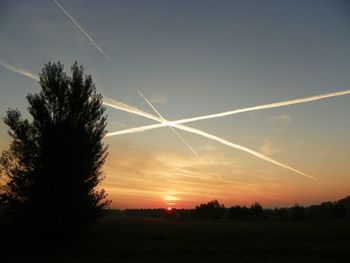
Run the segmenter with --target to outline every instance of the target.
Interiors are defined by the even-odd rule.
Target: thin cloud
[[[281,193],[285,193],[284,188],[279,189],[274,185],[269,188],[269,184],[276,182],[273,180],[261,180],[257,183],[250,183],[254,179],[240,171],[240,162],[234,163],[234,171],[232,168],[232,162],[224,155],[213,153],[209,153],[203,156],[203,162],[199,162],[187,156],[172,151],[156,150],[142,147],[133,143],[118,142],[120,143],[110,150],[110,154],[104,167],[104,172],[107,178],[102,183],[104,188],[109,192],[109,196],[115,201],[112,206],[117,206],[116,203],[122,200],[130,205],[139,206],[141,201],[150,205],[157,206],[171,202],[175,203],[175,206],[182,207],[187,206],[192,207],[204,198],[211,199],[217,198],[221,201],[228,204],[232,202],[232,200],[251,203],[256,200],[269,202],[269,200],[281,200]],[[214,172],[221,176],[223,180],[228,179],[229,184],[219,182],[213,175]],[[232,175],[234,178],[237,182],[232,181]],[[268,190],[269,195],[265,196]]]
[[[166,104],[168,102],[168,98],[166,96],[158,95],[154,95],[149,97],[149,101],[153,104]]]
[[[292,121],[292,117],[290,115],[283,113],[276,115],[272,117],[269,119],[271,123],[290,123]]]
[[[260,152],[265,155],[270,156],[276,153],[279,153],[280,151],[279,147],[273,141],[271,137],[267,137],[265,138],[264,138],[262,146],[260,148]]]

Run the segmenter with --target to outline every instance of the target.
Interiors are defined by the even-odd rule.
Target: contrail
[[[34,80],[39,81],[39,77],[36,75],[32,73],[22,69],[11,66],[0,61],[0,66],[1,66],[16,73],[17,73],[30,78]]]
[[[235,144],[233,144],[218,137],[190,127],[180,125],[175,122],[169,122],[152,115],[134,107],[132,107],[126,104],[108,99],[104,99],[103,104],[120,110],[139,115],[160,122],[161,126],[159,127],[170,126],[175,127],[186,131],[201,135],[210,139],[215,140],[224,144],[240,150],[245,151],[254,155],[260,158],[296,172],[303,175],[313,178],[313,177],[287,166],[285,166],[269,157],[261,154],[242,146]],[[30,78],[34,80],[39,81],[39,77],[31,73],[22,69],[16,68],[7,64],[0,62],[0,65],[7,69]],[[118,132],[110,133],[105,136],[117,135],[129,133],[140,132],[146,130],[143,126],[139,128],[135,128]],[[148,129],[158,128],[159,124],[154,124],[147,127],[153,127]]]
[[[199,157],[197,153],[189,143],[171,126],[168,126],[177,136],[188,148],[198,159]],[[168,120],[165,120],[163,116],[160,113],[151,103],[138,89],[137,91],[139,94],[147,103],[158,115],[162,120],[162,122],[166,122]]]
[[[306,177],[313,179],[317,179],[315,177],[307,174],[291,167],[277,161],[267,156],[257,152],[244,146],[238,145],[223,139],[216,136],[197,129],[188,127],[183,125],[173,124],[169,124],[175,127],[189,132],[200,135],[212,140],[216,141],[233,148],[249,153],[259,158],[274,164],[281,167],[288,169]]]
[[[180,139],[189,149],[198,159],[200,159],[198,154],[197,153],[189,143],[171,126],[168,126]],[[146,101],[149,105],[158,115],[162,120],[162,122],[167,122],[167,121],[160,113],[145,96],[138,90],[139,95]],[[238,183],[231,181],[222,179],[220,175],[215,174],[215,178],[222,182],[231,183]]]
[[[135,107],[130,106],[122,102],[116,101],[107,97],[104,97],[103,100],[103,104],[110,107],[121,110],[127,112],[135,114],[141,116],[154,120],[158,122],[161,122],[160,119],[153,115],[143,111],[142,110]]]
[[[66,15],[78,28],[89,40],[98,50],[105,58],[111,62],[112,62],[112,60],[102,49],[88,33],[82,28],[79,24],[69,13],[58,1],[54,0],[53,0],[56,4]]]
[[[171,126],[168,126],[189,149],[199,160],[199,157],[197,153],[189,143]],[[146,101],[149,105],[158,115],[162,120],[162,122],[167,122],[166,118],[165,120],[164,118],[146,97],[138,90],[139,95]],[[218,180],[222,182],[237,183],[226,180],[224,180],[218,175],[216,173],[214,177]]]
[[[124,111],[131,113],[137,114],[144,117],[158,121],[160,121],[159,119],[154,116],[143,111],[137,108],[132,107],[124,103],[113,100],[105,97],[103,103],[104,105],[108,106]],[[22,75],[30,78],[34,80],[39,81],[39,77],[30,72],[26,71],[22,69],[11,66],[0,61],[0,66],[1,66],[9,70]],[[185,144],[189,147],[194,154],[198,157],[198,155],[193,149],[180,135],[180,137]],[[177,132],[172,128],[174,127],[169,126],[176,134]],[[221,181],[225,181],[220,178],[217,178]]]
[[[252,107],[246,108],[230,111],[214,114],[207,115],[203,116],[184,119],[182,120],[174,121],[175,124],[191,122],[201,120],[213,118],[222,117],[235,114],[251,111],[273,108],[297,104],[309,102],[323,99],[333,97],[345,95],[350,94],[350,90],[344,90],[346,91],[341,91],[324,94],[308,97],[304,98],[296,99],[268,104]]]
[[[196,117],[183,119],[169,122],[165,122],[157,124],[144,126],[116,132],[114,132],[107,135],[118,135],[128,133],[139,132],[163,127],[174,124],[181,124],[201,120],[222,117],[237,114],[245,112],[261,110],[265,109],[274,108],[285,106],[310,102],[327,98],[339,96],[346,95],[350,94],[350,90],[340,91],[331,93],[323,94],[315,96],[279,102],[246,108],[245,108],[213,114]]]
[[[113,107],[127,112],[132,113],[161,122],[162,126],[161,127],[167,126],[171,126],[177,128],[196,134],[221,143],[228,146],[251,154],[259,158],[276,165],[295,172],[299,174],[309,178],[316,179],[316,178],[312,176],[291,167],[277,161],[269,157],[255,151],[244,146],[238,145],[213,135],[200,130],[179,124],[175,122],[163,122],[163,120],[159,118],[134,107],[128,106],[124,109],[122,105],[126,105],[123,103],[119,103]],[[136,128],[125,130],[119,132],[107,133],[106,137],[123,134],[140,132],[145,130],[144,127]],[[104,105],[110,106],[110,103]],[[160,124],[155,124],[152,126],[159,125]]]

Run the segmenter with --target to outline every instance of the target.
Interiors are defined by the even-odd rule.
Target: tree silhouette
[[[72,76],[67,76],[61,63],[49,63],[44,66],[40,78],[41,91],[36,94],[30,94],[26,97],[29,104],[28,110],[33,119],[22,119],[21,114],[18,110],[9,109],[4,121],[10,128],[9,134],[13,140],[8,150],[4,151],[0,159],[0,172],[2,179],[0,198],[7,214],[18,222],[24,222],[29,223],[36,233],[47,234],[69,233],[82,227],[101,216],[104,208],[108,207],[109,201],[105,200],[106,194],[104,190],[99,188],[99,184],[103,178],[101,169],[107,155],[107,147],[101,142],[105,134],[106,120],[105,109],[102,105],[102,96],[96,93],[96,89],[91,76],[84,76],[84,69],[75,62],[71,68]]]
[[[229,219],[233,219],[240,220],[247,219],[248,216],[249,218],[249,210],[246,206],[242,206],[236,205],[237,206],[232,206],[228,211],[228,217]]]
[[[305,208],[304,207],[297,204],[295,204],[294,207],[290,208],[291,212],[291,219],[295,221],[298,221],[305,220],[306,215],[305,210]]]
[[[195,208],[194,212],[194,216],[195,218],[210,219],[221,219],[225,211],[225,208],[223,204],[220,204],[217,200],[213,200],[205,204],[201,204]]]
[[[264,211],[262,206],[257,202],[253,203],[249,209],[251,216],[256,219],[263,219],[264,217]]]

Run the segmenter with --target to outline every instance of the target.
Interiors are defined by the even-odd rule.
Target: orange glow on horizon
[[[167,207],[188,208],[194,208],[199,205],[216,199],[227,207],[235,205],[242,205],[249,206],[255,202],[259,202],[264,207],[272,208],[277,207],[287,207],[292,206],[296,203],[303,205],[317,204],[326,201],[334,201],[349,195],[348,184],[344,183],[349,181],[347,160],[333,156],[317,155],[310,154],[319,148],[313,148],[309,151],[310,155],[299,157],[294,161],[302,164],[305,160],[309,162],[314,159],[314,165],[318,167],[317,176],[322,179],[317,182],[294,176],[288,173],[281,173],[280,169],[264,163],[256,163],[237,152],[237,156],[226,155],[222,149],[210,144],[203,146],[200,160],[194,158],[188,153],[184,153],[179,150],[159,149],[154,149],[144,145],[139,145],[133,142],[115,142],[118,147],[111,148],[104,170],[106,177],[102,184],[112,201],[111,207],[120,209],[133,208],[163,208],[167,211]],[[215,174],[228,181],[223,182],[217,181]],[[329,167],[330,162],[337,162],[338,167]],[[346,152],[340,152],[342,156],[346,156]],[[332,179],[328,178],[328,174],[332,174]]]

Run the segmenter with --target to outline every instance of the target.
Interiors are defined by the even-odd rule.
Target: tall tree
[[[41,91],[36,94],[28,94],[27,99],[29,104],[28,111],[32,117],[30,120],[22,118],[18,110],[8,109],[4,122],[10,127],[9,134],[13,140],[8,150],[4,151],[0,159],[0,172],[2,179],[0,200],[10,218],[30,223],[35,230],[42,234],[66,233],[79,228],[100,217],[104,208],[108,207],[109,203],[104,190],[98,186],[103,178],[101,170],[107,155],[107,147],[103,144],[102,140],[106,132],[106,120],[105,109],[102,105],[102,96],[96,92],[95,86],[90,75],[84,77],[84,69],[75,62],[71,68],[72,76],[67,76],[61,63],[49,63],[44,66],[40,78]]]

